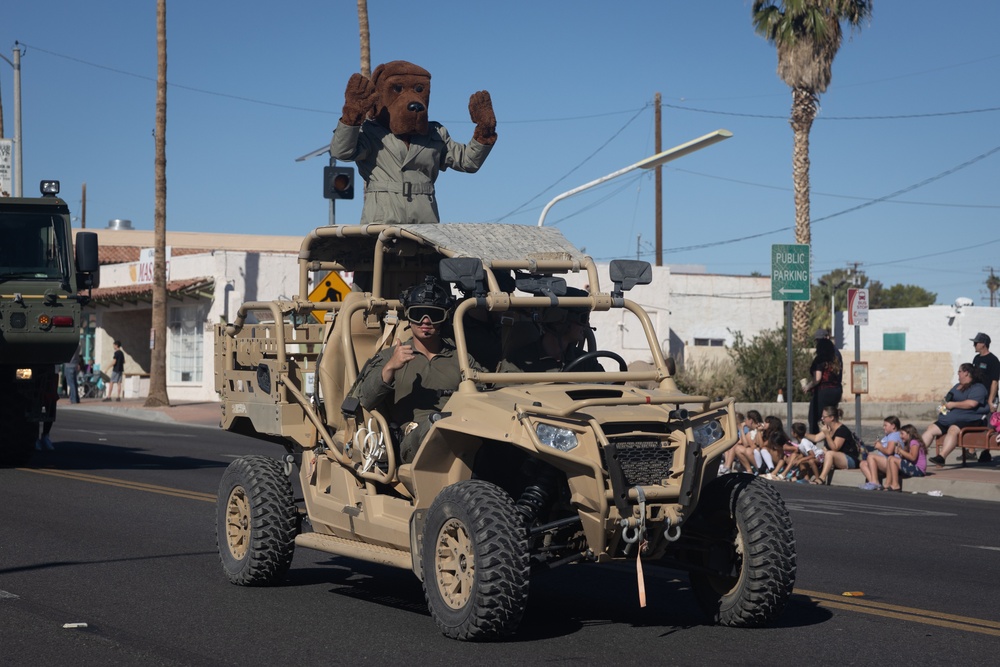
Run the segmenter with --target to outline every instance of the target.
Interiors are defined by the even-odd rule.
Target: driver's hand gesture
[[[411,345],[404,345],[398,338],[395,342],[392,354],[382,369],[382,379],[387,384],[391,384],[394,378],[395,372],[400,369],[416,356]]]

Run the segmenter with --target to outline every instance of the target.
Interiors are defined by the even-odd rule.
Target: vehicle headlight
[[[723,437],[724,433],[723,429],[719,421],[711,421],[696,427],[693,432],[695,442],[698,446],[703,448],[708,446],[719,440]]]
[[[568,452],[577,446],[578,442],[576,434],[571,430],[543,423],[539,423],[536,427],[536,434],[542,444],[564,452]]]

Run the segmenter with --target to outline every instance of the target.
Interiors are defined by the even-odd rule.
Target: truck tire
[[[231,583],[246,586],[262,586],[273,585],[281,581],[288,570],[294,553],[294,541],[297,530],[297,512],[290,482],[279,461],[263,456],[246,456],[233,461],[227,468],[222,478],[218,492],[216,538],[223,568]]]
[[[17,467],[27,465],[34,453],[34,447],[38,437],[39,427],[37,423],[28,421],[21,416],[16,409],[0,411],[6,419],[2,423],[6,424],[7,432],[0,441],[0,467]]]
[[[779,494],[771,485],[754,476],[731,474],[718,479],[704,489],[691,529],[700,537],[707,537],[709,546],[706,556],[705,567],[725,562],[733,566],[730,574],[709,574],[703,571],[691,571],[690,576],[693,591],[701,607],[715,623],[731,627],[761,627],[773,623],[782,612],[793,590],[796,573],[796,555],[794,534],[788,512]]]
[[[515,632],[521,620],[527,601],[529,578],[528,544],[513,499],[497,485],[480,480],[468,480],[446,487],[430,506],[423,529],[421,559],[425,596],[431,615],[443,633],[449,638],[472,641],[499,639]]]

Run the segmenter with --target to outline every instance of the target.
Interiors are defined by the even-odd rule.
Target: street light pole
[[[21,91],[20,62],[21,52],[19,43],[15,42],[13,53],[13,61],[0,54],[1,58],[13,67],[14,73],[13,85],[14,89],[14,124],[15,128],[14,147],[14,181],[13,196],[21,197],[23,192],[22,185],[22,144],[21,121]]]
[[[550,201],[544,208],[539,218],[537,226],[541,227],[550,208],[557,202],[637,169],[651,169],[673,160],[684,156],[733,136],[728,130],[720,129],[703,136],[644,159],[636,163],[561,194]]]

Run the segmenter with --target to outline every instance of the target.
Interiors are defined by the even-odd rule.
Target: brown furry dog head
[[[428,134],[428,112],[431,74],[426,70],[407,61],[393,61],[378,66],[374,71],[371,78],[376,89],[378,101],[375,110],[375,119],[395,135]]]

